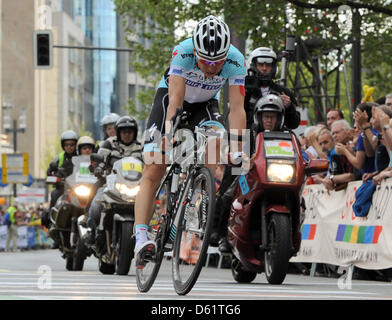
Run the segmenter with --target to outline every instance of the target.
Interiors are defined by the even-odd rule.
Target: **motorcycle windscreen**
[[[143,163],[138,159],[133,157],[126,157],[114,163],[113,169],[116,169],[117,172],[120,172],[122,177],[127,180],[133,181],[137,181],[141,179],[143,167]]]
[[[80,184],[94,184],[97,180],[97,178],[91,173],[89,169],[90,163],[90,156],[88,155],[79,155],[81,156],[76,156],[72,157],[73,167],[73,171],[72,175],[67,178],[67,182],[71,185]]]

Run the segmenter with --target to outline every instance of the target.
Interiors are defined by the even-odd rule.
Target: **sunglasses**
[[[224,63],[226,59],[224,59],[212,62],[213,61],[210,61],[198,58],[199,61],[203,64],[209,66],[220,66]]]
[[[77,145],[74,143],[66,143],[65,142],[64,147],[73,147]]]

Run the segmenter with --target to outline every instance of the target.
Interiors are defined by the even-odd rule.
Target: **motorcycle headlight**
[[[133,197],[137,195],[140,189],[140,186],[138,186],[130,188],[127,185],[119,183],[116,183],[115,187],[116,187],[120,194],[125,195],[129,197]]]
[[[74,190],[74,191],[77,196],[83,197],[87,197],[90,195],[91,189],[89,187],[82,185],[78,185]]]
[[[276,160],[277,161],[272,161],[267,163],[267,177],[268,181],[275,182],[280,182],[287,183],[292,182],[293,178],[294,178],[295,168],[294,164],[292,163]]]

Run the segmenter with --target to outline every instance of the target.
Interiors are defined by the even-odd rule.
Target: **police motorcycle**
[[[102,235],[97,237],[96,242],[93,248],[95,256],[99,259],[99,269],[102,274],[111,274],[116,273],[120,275],[127,275],[134,255],[134,251],[135,241],[133,236],[134,218],[134,208],[136,196],[139,191],[143,167],[143,162],[137,158],[132,156],[128,156],[115,161],[110,173],[106,177],[106,184],[98,200],[102,206],[102,210],[100,222],[96,233]],[[93,154],[92,159],[95,167],[98,164],[103,163],[104,159],[101,155]]]
[[[78,218],[82,218],[84,213],[85,208],[92,195],[92,189],[98,178],[91,174],[89,169],[90,161],[90,156],[86,155],[81,155],[72,157],[73,171],[71,175],[65,178],[58,176],[51,176],[47,177],[46,183],[54,185],[59,184],[63,184],[64,188],[64,193],[57,201],[55,205],[48,214],[52,225],[49,231],[49,236],[54,240],[59,242],[59,249],[66,261],[66,269],[70,271],[74,270],[77,271],[83,270],[84,262],[88,255],[88,249],[82,240],[81,235],[78,229]]]
[[[249,283],[253,281],[258,273],[264,272],[269,284],[282,284],[288,271],[289,259],[299,251],[301,240],[301,228],[300,215],[301,195],[307,177],[313,174],[328,171],[328,160],[317,159],[306,162],[302,155],[299,141],[293,132],[283,130],[279,131],[257,130],[257,124],[255,128],[257,133],[254,162],[250,170],[237,178],[230,210],[227,229],[227,238],[233,254],[232,259],[232,273],[235,280],[240,283]],[[274,111],[272,104],[270,111]]]

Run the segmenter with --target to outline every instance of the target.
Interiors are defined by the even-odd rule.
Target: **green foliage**
[[[375,98],[380,97],[392,91],[390,86],[392,75],[392,20],[392,4],[385,0],[359,1],[315,0],[311,1],[287,0],[198,0],[191,1],[171,0],[114,0],[117,12],[127,21],[131,19],[134,23],[128,27],[129,39],[144,39],[147,46],[143,43],[129,42],[130,47],[135,49],[132,55],[132,64],[136,71],[146,80],[150,87],[155,88],[160,78],[169,64],[174,45],[191,34],[190,21],[197,21],[209,14],[224,16],[232,31],[238,36],[252,41],[248,51],[260,46],[268,46],[279,52],[283,49],[286,33],[304,39],[322,39],[322,45],[311,52],[312,55],[320,55],[322,67],[326,64],[328,72],[336,66],[336,46],[342,46],[342,57],[348,60],[350,66],[351,47],[350,42],[359,35],[352,32],[356,23],[360,23],[360,30],[362,53],[362,83],[376,86]],[[341,107],[349,114],[344,77],[341,69]],[[143,100],[145,105],[151,105],[155,91],[149,90],[137,98]],[[356,16],[350,27],[351,19],[349,14],[342,14],[342,5],[351,5],[351,18],[358,10],[360,17]],[[328,93],[334,94],[334,83],[336,75],[332,74],[328,81]],[[308,72],[306,76],[311,84],[315,81],[312,73]],[[313,115],[315,102],[310,99],[308,103]],[[127,107],[138,112],[132,102]],[[351,68],[348,68],[348,73],[351,78]]]

